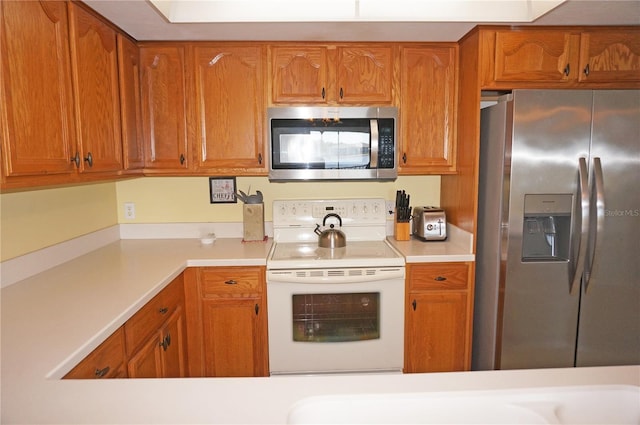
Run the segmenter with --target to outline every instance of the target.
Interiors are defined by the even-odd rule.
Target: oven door
[[[381,269],[352,269],[321,271],[267,271],[267,286],[270,371],[272,375],[283,374],[333,373],[350,372],[401,372],[403,364],[404,326],[404,267],[392,267]]]

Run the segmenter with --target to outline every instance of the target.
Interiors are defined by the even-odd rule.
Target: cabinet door
[[[115,31],[103,22],[79,6],[69,3],[69,9],[73,76],[76,99],[76,130],[79,140],[80,172],[117,171],[123,169],[122,154],[117,48]]]
[[[466,352],[467,296],[466,292],[453,291],[449,292],[417,292],[409,294],[409,305],[405,306],[407,318],[405,333],[405,373],[456,371],[465,370],[466,362]]]
[[[269,51],[270,57],[271,74],[270,79],[272,86],[271,94],[273,103],[298,103],[315,104],[327,102],[328,78],[328,69],[327,48],[322,46],[272,46]]]
[[[337,62],[337,70],[336,99],[338,103],[374,104],[392,104],[393,49],[389,46],[373,47],[360,45],[338,47]]]
[[[400,132],[399,170],[401,174],[425,174],[434,173],[438,174],[454,172],[456,168],[456,142],[455,131],[456,127],[457,71],[457,47],[448,47],[411,46],[401,48],[401,105],[400,112],[401,118]]]
[[[586,31],[581,33],[580,52],[580,65],[579,82],[640,82],[640,31],[636,27],[622,30],[616,31],[611,30],[603,31]]]
[[[155,332],[133,356],[129,359],[127,368],[129,378],[158,378],[162,377],[162,338],[160,332]]]
[[[141,169],[144,165],[144,148],[142,130],[142,123],[140,89],[140,63],[139,50],[135,43],[125,36],[118,34],[117,39],[118,47],[120,93],[122,136],[124,167],[127,170]]]
[[[202,314],[204,337],[205,376],[218,377],[237,377],[268,376],[268,356],[266,346],[266,314],[263,298],[221,298],[217,299],[203,299]]]
[[[262,47],[214,46],[195,46],[194,51],[193,72],[195,76],[196,143],[198,155],[198,167],[222,174],[249,174],[251,170],[266,173],[264,150],[265,135],[263,125],[265,110],[264,67],[265,55]]]
[[[496,31],[495,36],[495,55],[493,59],[495,63],[494,78],[496,82],[538,82],[565,83],[576,79],[578,64],[579,35],[568,31],[552,30],[533,31]]]
[[[157,170],[168,171],[185,171],[189,165],[189,150],[187,134],[187,113],[184,62],[185,58],[184,47],[180,45],[163,45],[161,46],[144,46],[140,48],[142,108],[144,142],[145,146],[145,168],[150,171]]]
[[[179,306],[167,321],[163,327],[160,334],[160,350],[162,369],[162,377],[166,378],[179,377],[185,377],[187,369],[186,335],[185,330],[185,318],[182,306]]]
[[[0,98],[2,105],[0,111],[4,176],[45,175],[75,175],[75,168],[70,158],[75,155],[76,143],[74,128],[73,101],[66,2],[48,1],[1,1],[0,6],[1,37],[0,52],[2,59]]]

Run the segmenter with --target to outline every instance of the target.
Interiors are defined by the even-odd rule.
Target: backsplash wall
[[[209,198],[209,179],[205,177],[145,177],[128,180],[0,194],[0,261],[7,260],[121,223],[242,222],[242,204],[211,204]],[[265,221],[272,221],[271,203],[275,199],[382,197],[389,200],[395,199],[395,190],[404,189],[412,196],[412,205],[439,205],[440,193],[440,176],[403,176],[392,182],[308,182],[270,183],[266,177],[237,177],[237,188],[246,192],[261,190],[265,198]],[[136,216],[134,220],[124,219],[124,202],[134,202]]]
[[[118,223],[162,223],[185,222],[242,222],[242,203],[228,204],[211,204],[209,197],[209,179],[205,177],[149,177],[117,182]],[[265,205],[265,221],[272,221],[272,201],[278,199],[314,199],[370,197],[381,197],[388,200],[395,200],[395,191],[404,189],[411,197],[413,205],[439,205],[440,195],[440,176],[402,176],[393,182],[302,182],[272,183],[265,177],[237,177],[236,184],[238,190],[254,193],[257,189],[263,193]],[[127,201],[135,204],[135,220],[125,219],[124,205]]]

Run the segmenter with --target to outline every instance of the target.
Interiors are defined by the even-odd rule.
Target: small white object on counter
[[[201,244],[204,245],[213,245],[216,240],[216,234],[214,233],[208,233],[207,235],[203,236],[200,240]]]

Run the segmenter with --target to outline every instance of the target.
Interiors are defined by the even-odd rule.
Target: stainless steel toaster
[[[424,241],[441,241],[447,239],[447,232],[446,215],[444,210],[440,208],[429,206],[418,206],[413,208],[412,217],[413,223],[412,230],[412,234],[416,237]]]

